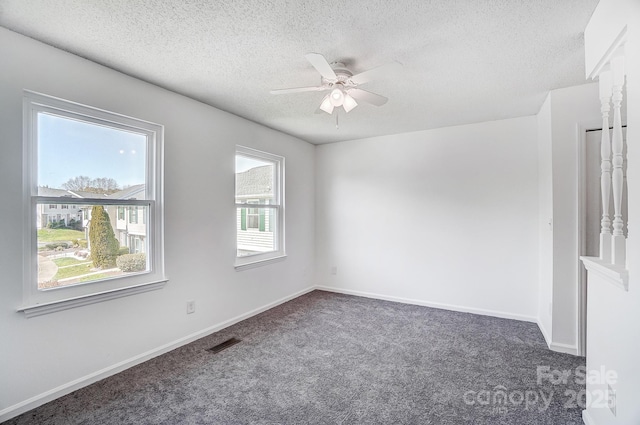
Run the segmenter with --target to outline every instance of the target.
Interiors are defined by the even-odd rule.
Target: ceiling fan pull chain
[[[338,118],[339,114],[336,110],[336,128],[338,131],[339,127],[339,125]]]

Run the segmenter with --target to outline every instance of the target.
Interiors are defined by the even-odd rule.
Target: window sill
[[[109,291],[87,295],[40,304],[19,307],[17,311],[24,312],[25,316],[29,318],[74,308],[118,298],[155,290],[162,289],[168,280],[164,279],[159,281],[147,283]]]
[[[627,292],[628,292],[628,271],[625,267],[603,262],[599,257],[584,257],[580,257],[585,267],[589,273],[592,273],[609,282],[615,286]]]
[[[283,254],[277,256],[264,259],[246,260],[246,256],[241,263],[236,263],[235,268],[236,271],[240,271],[262,266],[270,264],[277,262],[283,261],[287,258],[287,254]]]

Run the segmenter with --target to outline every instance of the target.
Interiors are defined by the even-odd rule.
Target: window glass
[[[245,148],[238,147],[236,154],[235,192],[236,214],[237,250],[237,259],[244,259],[239,264],[284,256],[284,245],[283,236],[284,218],[282,188],[283,158],[278,156]]]
[[[25,91],[25,156],[29,161],[24,171],[26,213],[24,224],[31,230],[25,233],[24,289],[25,311],[28,315],[33,311],[51,312],[79,305],[75,300],[91,296],[91,302],[156,288],[165,281],[163,260],[162,161],[163,126],[31,92]]]
[[[104,197],[131,187],[145,183],[147,148],[147,139],[146,135],[81,121],[46,113],[40,112],[38,116],[37,162],[38,166],[37,178],[38,196],[71,196],[75,193],[83,197]],[[143,190],[136,199],[145,199]]]

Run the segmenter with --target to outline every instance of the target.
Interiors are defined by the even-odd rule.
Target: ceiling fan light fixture
[[[344,97],[343,107],[347,113],[354,109],[358,104],[354,98],[347,93],[346,94],[345,92]]]
[[[336,88],[331,91],[330,96],[330,101],[333,106],[336,107],[342,106],[344,102],[345,97],[345,93],[339,88]]]
[[[329,95],[326,95],[323,99],[320,106],[320,109],[325,112],[329,114],[332,114],[334,107],[332,103]]]

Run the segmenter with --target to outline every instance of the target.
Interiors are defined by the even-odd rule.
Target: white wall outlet
[[[610,410],[615,417],[616,415],[616,393],[609,384],[608,386],[607,393],[607,403]]]
[[[330,270],[331,275],[337,275],[337,266],[332,266]]]
[[[187,309],[186,307],[187,314],[191,314],[195,312],[195,301],[187,301]]]

